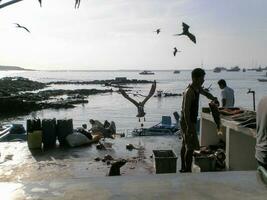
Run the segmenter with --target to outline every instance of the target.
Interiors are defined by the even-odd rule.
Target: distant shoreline
[[[0,71],[10,71],[14,70],[19,71],[36,71],[32,69],[26,69],[21,67],[13,66],[1,66],[0,64]]]

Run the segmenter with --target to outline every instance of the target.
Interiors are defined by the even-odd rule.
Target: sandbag
[[[61,146],[65,146],[67,144],[65,139],[68,135],[73,133],[73,123],[72,119],[66,119],[62,120],[57,120],[57,135],[60,145]]]
[[[44,147],[45,148],[50,148],[55,146],[56,144],[56,120],[55,118],[53,119],[43,119],[42,121],[42,125],[43,135],[42,139]]]
[[[74,147],[82,146],[83,145],[87,144],[91,142],[86,136],[81,133],[77,132],[73,132],[75,133],[69,134],[66,138],[66,140],[69,145],[69,146]]]

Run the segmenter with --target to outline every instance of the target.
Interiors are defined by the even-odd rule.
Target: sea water
[[[80,126],[85,123],[89,125],[89,119],[96,119],[102,121],[106,120],[115,122],[118,130],[130,130],[141,126],[136,117],[137,111],[136,107],[130,102],[116,92],[109,93],[93,95],[88,97],[89,103],[76,105],[74,109],[47,109],[31,113],[27,115],[5,120],[6,122],[26,124],[26,119],[34,117],[45,118],[54,118],[58,119],[73,118],[74,127]],[[140,75],[138,71],[0,71],[0,78],[9,76],[18,76],[28,78],[35,81],[45,82],[56,81],[86,81],[112,79],[119,77],[127,77],[127,79],[157,80],[157,90],[162,90],[165,92],[178,93],[182,93],[187,86],[191,81],[191,71],[182,71],[178,74],[174,74],[172,70],[154,71],[155,75]],[[235,92],[235,106],[242,107],[248,109],[253,110],[253,101],[252,94],[247,94],[248,89],[254,90],[256,95],[256,106],[262,96],[267,96],[267,82],[259,82],[257,78],[263,78],[266,72],[257,72],[253,71],[241,72],[229,72],[223,71],[220,73],[216,73],[207,70],[205,78],[204,86],[209,87],[212,94],[220,99],[220,90],[217,83],[220,78],[225,79],[229,87],[233,88]],[[148,127],[156,124],[160,122],[163,115],[167,115],[171,116],[174,122],[173,112],[181,110],[182,97],[178,96],[164,98],[153,97],[146,103],[145,108],[146,113],[144,127]],[[93,88],[102,89],[110,89],[101,85],[53,85],[44,89],[89,89]],[[151,84],[132,84],[132,93],[147,95],[151,87]],[[207,107],[209,101],[204,97],[200,97],[200,107]],[[141,96],[130,96],[137,100],[141,101],[145,98]]]

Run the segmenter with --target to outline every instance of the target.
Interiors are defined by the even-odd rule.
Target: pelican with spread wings
[[[145,120],[145,115],[146,113],[144,111],[144,106],[147,101],[154,95],[156,88],[156,81],[154,81],[152,85],[149,93],[142,102],[138,102],[130,97],[128,95],[124,90],[120,88],[119,90],[123,96],[124,97],[134,104],[137,108],[138,114],[135,116],[139,118],[139,122],[140,120],[140,118],[144,117],[144,122]]]

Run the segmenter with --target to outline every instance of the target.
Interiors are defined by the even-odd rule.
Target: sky
[[[74,9],[74,0],[44,0],[41,9],[37,0],[25,0],[10,6],[0,9],[0,65],[17,66],[29,69],[46,70],[130,70],[134,69],[139,70],[191,69],[202,65],[204,68],[211,69],[218,66],[231,67],[237,65],[241,67],[255,67],[259,65],[267,66],[267,0],[261,0],[134,0],[81,0],[80,9]],[[190,25],[190,30],[196,37],[196,45],[185,36],[172,36],[182,32],[182,21]],[[16,28],[15,22],[29,28],[31,34],[22,29]],[[181,51],[173,57],[173,47]],[[154,32],[157,28],[162,28],[159,35]],[[2,0],[2,4],[9,0]]]

